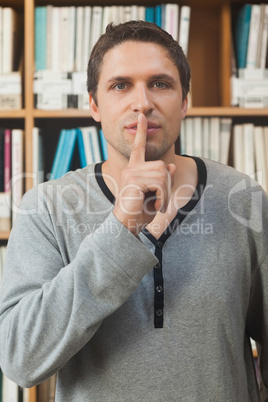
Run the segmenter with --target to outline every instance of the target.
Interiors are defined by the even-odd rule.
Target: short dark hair
[[[99,39],[92,50],[88,65],[87,74],[87,90],[92,96],[97,105],[97,101],[96,97],[99,77],[104,56],[109,50],[122,43],[127,41],[150,42],[158,44],[162,46],[166,49],[168,57],[170,58],[177,68],[179,73],[182,89],[183,101],[189,93],[191,72],[189,63],[181,47],[178,43],[171,35],[155,24],[143,21],[130,21],[116,25],[112,23],[106,26],[106,31]]]

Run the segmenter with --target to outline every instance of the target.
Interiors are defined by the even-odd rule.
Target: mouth
[[[149,121],[147,123],[147,135],[152,135],[156,133],[160,129],[160,125],[156,123]],[[137,128],[137,121],[126,126],[127,131],[132,134],[136,134]]]

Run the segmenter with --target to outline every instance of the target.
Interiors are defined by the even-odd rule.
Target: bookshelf
[[[247,2],[242,0],[196,0],[177,0],[178,5],[189,5],[191,9],[191,18],[188,55],[192,70],[192,106],[188,112],[188,116],[207,116],[232,117],[237,120],[241,121],[249,119],[253,122],[260,121],[267,124],[268,108],[256,109],[247,109],[230,106],[231,46],[231,11],[234,4],[237,8]],[[51,4],[55,6],[86,5],[92,5],[96,4],[102,6],[116,4],[156,5],[162,3],[157,1],[149,0],[145,2],[140,0],[115,1],[109,0],[103,1],[77,0],[0,0],[0,6],[14,7],[23,17],[24,52],[23,57],[23,108],[19,110],[12,110],[0,111],[0,125],[7,124],[7,126],[18,125],[25,130],[24,141],[25,173],[31,173],[33,168],[32,157],[32,128],[39,125],[47,127],[56,125],[76,123],[79,119],[92,123],[90,112],[86,110],[73,109],[59,110],[38,110],[34,108],[33,89],[34,57],[34,7]],[[25,185],[26,192],[32,187],[32,179],[26,176]],[[0,241],[7,241],[10,233],[0,232]],[[252,0],[251,3],[261,3]]]

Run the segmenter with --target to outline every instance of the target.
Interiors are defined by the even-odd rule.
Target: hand
[[[115,207],[113,213],[121,223],[123,223],[135,236],[149,223],[153,220],[157,212],[165,212],[168,205],[175,172],[175,165],[172,163],[167,166],[162,160],[145,162],[145,153],[147,137],[147,119],[141,112],[138,117],[137,129],[128,165],[128,167],[122,171],[121,180],[119,184],[119,193],[116,200]]]

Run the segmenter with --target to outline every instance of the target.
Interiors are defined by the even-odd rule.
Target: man
[[[56,401],[259,401],[260,397],[251,352],[249,336],[258,342],[263,383],[268,385],[268,329],[267,310],[268,302],[267,211],[268,201],[258,184],[230,168],[207,160],[175,155],[174,146],[179,134],[181,120],[186,116],[190,74],[189,66],[179,46],[169,35],[153,24],[141,22],[132,22],[117,26],[109,26],[92,53],[88,68],[88,85],[92,117],[101,124],[108,143],[109,158],[106,162],[67,174],[61,179],[43,184],[25,195],[9,241],[1,303],[1,366],[9,377],[23,386],[31,386],[57,373]]]

